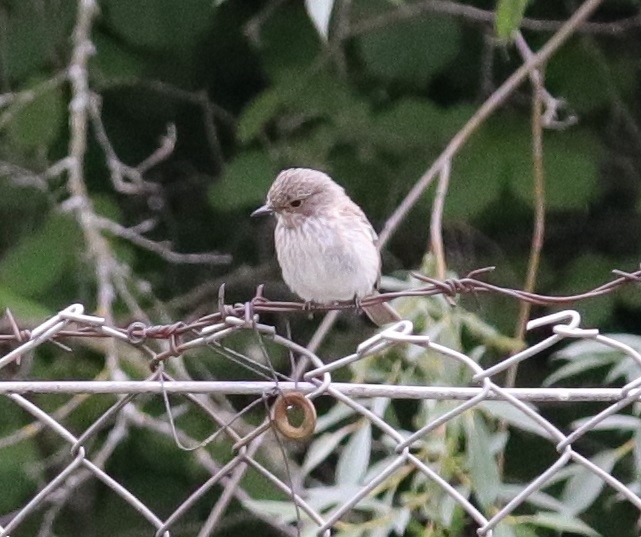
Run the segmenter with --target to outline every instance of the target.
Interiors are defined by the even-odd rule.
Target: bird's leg
[[[314,310],[316,306],[316,303],[312,300],[305,300],[303,307],[303,312],[307,312],[307,316],[309,320],[312,320],[314,316]]]
[[[362,301],[361,297],[359,297],[355,294],[353,298],[354,307],[356,308],[358,314],[363,312]]]

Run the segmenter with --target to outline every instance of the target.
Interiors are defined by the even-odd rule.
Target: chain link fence
[[[80,304],[71,305],[31,330],[21,330],[8,312],[9,331],[2,336],[3,345],[12,347],[0,360],[5,374],[0,389],[15,413],[27,416],[20,427],[0,439],[0,449],[18,445],[38,433],[57,436],[56,474],[41,478],[36,490],[23,505],[2,517],[1,536],[15,535],[29,518],[40,517],[40,535],[54,534],[53,523],[81,485],[95,479],[134,510],[156,536],[173,535],[188,512],[204,502],[209,513],[202,525],[189,534],[209,535],[219,528],[232,500],[282,534],[326,535],[387,517],[388,522],[381,534],[396,531],[401,535],[414,513],[404,502],[399,483],[419,478],[432,489],[425,502],[437,502],[442,510],[461,513],[462,522],[481,536],[501,535],[502,524],[513,524],[518,514],[527,511],[543,525],[545,513],[564,511],[544,490],[573,473],[576,484],[598,481],[599,485],[580,492],[591,495],[609,487],[618,499],[641,509],[638,486],[614,476],[615,457],[589,459],[577,447],[584,436],[608,427],[609,421],[627,411],[638,401],[641,390],[641,354],[623,341],[580,326],[580,314],[569,309],[530,321],[528,330],[548,327],[549,336],[485,368],[475,358],[436,342],[406,320],[381,330],[358,345],[353,353],[330,362],[262,322],[256,310],[267,306],[260,296],[251,303],[221,307],[219,312],[190,323],[156,326],[135,322],[125,328],[112,327],[102,318],[86,314]],[[491,468],[476,476],[476,483],[466,485],[429,450],[432,441],[443,437],[445,429],[462,419],[465,427],[475,427],[479,450],[487,432],[475,417],[479,414],[500,421],[505,430],[522,429],[556,450],[552,461],[520,486],[504,487],[501,495],[489,489],[495,477]],[[182,503],[158,510],[107,468],[110,457],[134,427],[171,439],[174,451],[187,451],[208,475],[196,490],[185,490]],[[627,382],[620,388],[537,387],[512,389],[501,385],[502,373],[519,363],[540,356],[557,343],[576,341],[616,353],[618,365],[625,364]],[[356,370],[374,356],[388,359],[399,348],[410,357],[412,349],[435,356],[443,364],[458,364],[462,383],[438,386],[379,383],[346,382],[345,369]],[[10,380],[20,375],[21,362],[43,360],[41,354],[54,344],[71,353],[78,346],[116,344],[120,361],[99,379]],[[571,431],[537,409],[536,404],[578,405],[586,402],[602,405],[600,410],[575,423]],[[232,380],[193,380],[184,364],[212,358],[227,360],[240,374]],[[447,402],[423,414],[423,419],[400,425],[388,411],[395,401]],[[114,397],[118,399],[90,423],[71,422],[70,415],[89,398]],[[239,483],[250,472],[284,498],[281,502],[255,499]],[[319,487],[313,470],[341,452],[332,487]],[[206,418],[207,431],[202,441],[184,424],[194,414]],[[138,379],[123,364],[132,359],[151,366],[151,375]],[[65,398],[61,405],[43,404],[36,394]],[[279,372],[278,355],[290,357],[290,373]],[[566,530],[590,534],[577,518]],[[234,337],[248,337],[244,341],[245,354],[235,349]],[[487,460],[494,460],[497,451],[487,442]],[[265,462],[265,452],[281,454],[277,461]],[[440,285],[441,289],[462,289],[462,285]],[[264,416],[261,423],[249,418],[250,413]],[[221,492],[214,500],[211,491],[218,487]],[[163,405],[153,413],[149,404]]]

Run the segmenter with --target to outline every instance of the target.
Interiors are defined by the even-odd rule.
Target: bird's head
[[[281,171],[276,178],[267,195],[267,203],[253,212],[250,216],[259,216],[269,214],[275,214],[289,223],[293,223],[302,218],[318,215],[333,207],[338,200],[345,196],[343,188],[338,185],[326,174],[316,170],[304,168],[292,168]]]

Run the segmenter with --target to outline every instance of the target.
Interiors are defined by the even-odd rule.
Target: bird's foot
[[[314,317],[314,311],[316,308],[316,303],[312,300],[306,300],[304,303],[303,307],[303,311],[307,313],[307,318],[311,321]]]

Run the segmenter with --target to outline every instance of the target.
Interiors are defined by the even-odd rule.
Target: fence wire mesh
[[[8,312],[8,332],[1,336],[0,343],[11,348],[0,360],[4,375],[0,391],[12,405],[12,415],[21,410],[28,419],[0,441],[0,450],[16,445],[37,434],[52,434],[59,439],[54,462],[42,461],[49,471],[41,475],[36,491],[20,507],[2,517],[1,537],[15,533],[28,519],[40,513],[40,535],[52,534],[53,524],[80,485],[95,479],[137,513],[157,536],[170,536],[188,512],[206,502],[207,518],[193,534],[208,535],[218,529],[230,502],[237,501],[247,511],[284,534],[327,535],[352,523],[368,524],[368,517],[396,517],[390,524],[401,534],[411,512],[404,504],[397,483],[418,476],[439,490],[441,509],[458,510],[480,536],[491,536],[527,504],[545,505],[545,489],[567,476],[568,467],[579,467],[614,491],[617,497],[641,510],[639,487],[614,476],[611,464],[589,459],[577,446],[581,438],[604,427],[613,415],[630,410],[641,394],[641,354],[625,342],[580,326],[580,314],[571,309],[529,321],[528,330],[548,326],[549,336],[485,368],[474,357],[463,354],[417,332],[412,322],[405,320],[381,330],[358,345],[354,352],[329,362],[261,321],[257,310],[266,306],[259,293],[258,299],[244,305],[220,306],[220,311],[191,323],[156,326],[135,322],[124,328],[112,327],[101,317],[86,314],[82,305],[73,304],[31,330],[21,330]],[[544,438],[556,453],[550,463],[522,486],[509,488],[501,500],[470,496],[469,487],[455,478],[451,469],[443,468],[428,446],[456,420],[480,412]],[[144,494],[127,485],[127,480],[110,469],[109,460],[133,427],[172,439],[175,452],[186,451],[208,475],[196,490],[185,491],[183,502],[168,508],[148,504]],[[620,364],[625,364],[628,382],[620,388],[544,387],[508,388],[501,385],[502,374],[517,363],[540,356],[557,343],[569,340],[590,341],[618,354]],[[464,370],[459,384],[434,386],[381,383],[346,382],[344,372],[373,357],[389,354],[400,347],[433,353],[443,364],[454,363]],[[76,346],[117,341],[119,361],[111,364],[107,374],[91,379],[18,380],[21,362],[43,360],[42,353],[52,344],[71,352]],[[560,404],[599,403],[601,409],[579,421],[569,432],[533,404],[553,402]],[[425,413],[423,421],[400,426],[387,411],[392,401],[447,401],[449,406]],[[338,449],[353,452],[348,464],[337,470],[334,494],[327,494],[310,475],[316,464]],[[227,361],[237,377],[231,380],[193,380],[184,364],[197,365],[213,356]],[[70,417],[89,397],[95,398],[115,393],[118,399],[89,424]],[[238,485],[248,471],[285,497],[285,501],[260,501]],[[302,466],[290,455],[303,447],[289,439],[309,441],[320,434],[324,440],[313,445]],[[202,441],[186,425],[192,413],[206,417],[208,425]],[[139,379],[125,363],[133,357],[151,367],[151,375]],[[236,336],[246,336],[255,342],[252,352],[234,350]],[[283,460],[266,462],[263,451],[267,444],[276,445]],[[340,423],[353,434],[345,446],[331,427]],[[290,357],[289,374],[274,365],[279,354]],[[52,404],[37,393],[52,397],[67,396],[63,403]],[[442,290],[465,288],[461,285],[430,284]],[[261,422],[247,418],[252,411],[264,416]],[[318,404],[325,409],[323,415],[315,415]],[[211,491],[218,486],[222,492],[214,498]],[[395,497],[389,501],[380,501],[388,493]],[[638,279],[637,273],[622,280]],[[35,470],[20,468],[26,474]]]

